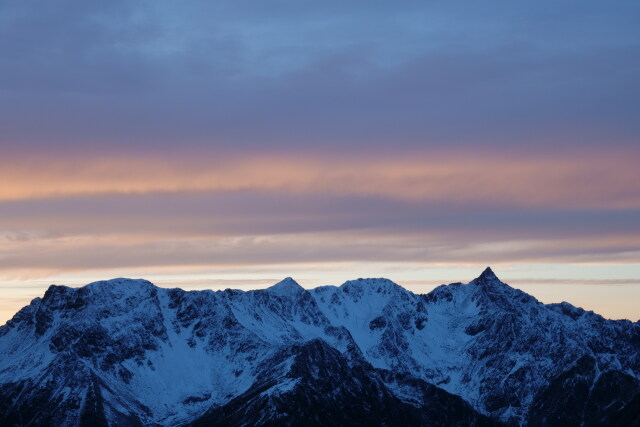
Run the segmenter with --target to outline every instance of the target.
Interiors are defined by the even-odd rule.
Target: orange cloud
[[[620,151],[561,152],[553,155],[522,152],[456,151],[368,154],[346,153],[340,157],[298,152],[269,157],[261,154],[219,157],[211,153],[190,156],[169,155],[118,157],[55,159],[0,159],[0,200],[10,200],[103,194],[124,194],[201,191],[216,192],[242,191],[246,190],[298,194],[327,193],[331,194],[377,196],[407,200],[441,200],[464,203],[482,200],[510,206],[569,208],[631,208],[640,206],[640,170],[637,166],[638,150],[628,149]]]

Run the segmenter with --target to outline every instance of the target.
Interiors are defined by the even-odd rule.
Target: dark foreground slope
[[[196,425],[518,425],[638,425],[640,418],[640,324],[627,321],[611,321],[567,304],[543,305],[532,297],[504,284],[488,269],[471,283],[442,286],[425,295],[416,295],[385,279],[352,280],[341,286],[305,290],[289,278],[263,291],[186,292],[178,289],[160,289],[143,280],[118,279],[75,288],[53,286],[0,329],[0,425]]]
[[[423,404],[418,407],[403,402],[395,396],[386,385],[382,375],[362,360],[350,361],[339,352],[321,340],[316,339],[288,349],[277,358],[291,358],[290,369],[284,373],[268,372],[247,391],[221,407],[214,408],[189,425],[196,426],[221,426],[258,425],[267,421],[272,425],[330,426],[337,425],[361,426],[384,425],[394,426],[431,425],[467,426],[471,425],[488,426],[498,424],[488,418],[477,413],[464,400],[418,379],[412,386],[421,397]],[[294,384],[284,390],[280,385],[289,383]]]

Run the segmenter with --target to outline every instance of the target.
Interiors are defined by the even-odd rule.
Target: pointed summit
[[[490,267],[487,267],[479,276],[470,283],[482,286],[497,285],[503,285],[503,282],[498,278]]]
[[[481,274],[478,278],[479,279],[487,281],[499,280],[491,268],[492,267],[487,267]]]
[[[294,295],[299,293],[304,290],[295,280],[290,277],[286,277],[286,278],[274,285],[266,289],[270,292],[277,295],[282,296]]]

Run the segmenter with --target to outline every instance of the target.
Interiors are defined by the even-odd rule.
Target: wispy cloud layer
[[[627,209],[640,207],[640,191],[635,183],[640,181],[640,173],[637,164],[640,152],[637,148],[615,149],[561,150],[541,152],[534,150],[507,151],[489,147],[463,150],[382,150],[359,153],[347,150],[337,153],[333,150],[290,150],[286,153],[218,153],[214,150],[199,150],[194,154],[167,151],[160,155],[143,155],[135,153],[118,156],[70,156],[57,158],[8,156],[0,161],[0,180],[11,184],[0,188],[0,200],[30,199],[119,194],[139,194],[197,192],[214,194],[245,191],[324,196],[369,196],[406,201],[434,201],[473,206],[554,207],[558,209],[589,208]],[[206,194],[193,194],[192,198],[206,199]]]
[[[10,0],[0,3],[0,279],[31,284],[36,279],[140,271],[176,271],[171,280],[204,270],[221,280],[240,280],[243,271],[258,281],[261,269],[276,266],[269,277],[309,268],[319,281],[342,262],[360,271],[400,274],[406,281],[422,281],[423,270],[409,266],[462,266],[474,270],[486,264],[517,265],[522,279],[530,267],[557,264],[571,271],[572,277],[545,277],[559,282],[592,280],[581,272],[588,264],[609,266],[597,279],[634,281],[640,275],[640,2],[323,2],[278,1],[112,2]],[[233,277],[219,278],[225,269],[234,269]]]

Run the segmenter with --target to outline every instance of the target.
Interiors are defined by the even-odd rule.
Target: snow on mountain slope
[[[458,305],[445,300],[427,301],[423,296],[414,294],[386,279],[367,279],[348,282],[338,288],[315,288],[312,292],[324,313],[334,324],[346,327],[370,362],[378,368],[411,372],[435,383],[451,381],[451,377],[466,364],[465,353],[466,344],[473,338],[464,333],[465,320],[470,322],[479,309],[461,293],[461,300]]]
[[[504,421],[519,422],[525,419],[536,396],[554,377],[560,374],[584,355],[598,360],[598,370],[622,370],[637,380],[639,372],[640,325],[625,321],[609,321],[566,303],[546,306],[532,297],[501,282],[489,268],[479,277],[468,284],[442,285],[427,295],[417,295],[384,279],[372,279],[347,282],[339,288],[327,287],[311,290],[324,314],[335,324],[345,326],[350,332],[368,360],[376,367],[410,373],[465,399],[482,412],[498,417]]]
[[[81,361],[89,372],[95,372],[114,394],[139,403],[141,408],[121,408],[122,412],[136,417],[143,423],[173,424],[191,419],[214,405],[219,405],[249,388],[258,376],[261,363],[273,356],[280,346],[303,342],[319,337],[345,353],[356,348],[346,330],[332,326],[317,309],[310,294],[289,278],[267,290],[243,292],[229,290],[222,292],[187,292],[177,289],[160,289],[142,280],[115,279],[110,281],[93,283],[80,289],[52,286],[42,299],[36,299],[0,330],[0,343],[3,356],[0,360],[0,383],[28,380],[33,384],[42,382],[39,375],[61,355]],[[69,420],[79,415],[67,410]],[[86,385],[78,386],[84,394]],[[73,397],[82,402],[83,395]]]
[[[385,407],[418,425],[436,419],[434,413],[456,407],[468,418],[447,418],[449,424],[477,418],[455,399],[459,396],[478,412],[512,424],[555,425],[579,425],[586,420],[632,419],[636,413],[632,405],[640,391],[640,324],[626,321],[611,321],[566,303],[546,305],[500,281],[490,269],[468,284],[442,285],[426,295],[416,295],[386,279],[358,279],[339,286],[305,290],[289,277],[268,289],[245,292],[235,290],[187,292],[179,289],[161,289],[144,280],[117,279],[93,283],[81,288],[54,286],[15,315],[0,331],[0,425],[175,425],[227,414],[246,404],[257,412],[223,419],[272,422],[314,415],[290,409],[299,406],[311,411],[331,407],[331,396],[351,396],[354,406],[363,380],[347,381],[347,377],[379,378],[369,385],[378,391],[367,397],[372,407]],[[312,378],[314,372],[329,372],[340,367],[341,381],[321,381]],[[579,402],[559,397],[565,393],[579,393],[586,387],[587,392]],[[307,357],[310,347],[330,358]],[[267,410],[275,402],[284,410],[281,414]],[[332,414],[332,423],[341,424],[338,414]]]
[[[434,425],[459,426],[494,426],[496,422],[478,413],[465,401],[436,387],[414,378],[408,380],[401,375],[375,370],[363,358],[348,358],[342,353],[321,339],[314,339],[302,344],[284,348],[271,364],[272,368],[265,371],[251,388],[222,407],[213,408],[189,426],[288,425],[321,426],[366,426],[379,425],[402,426]],[[388,386],[390,382],[403,383],[418,400],[411,404],[404,402],[394,394]]]

